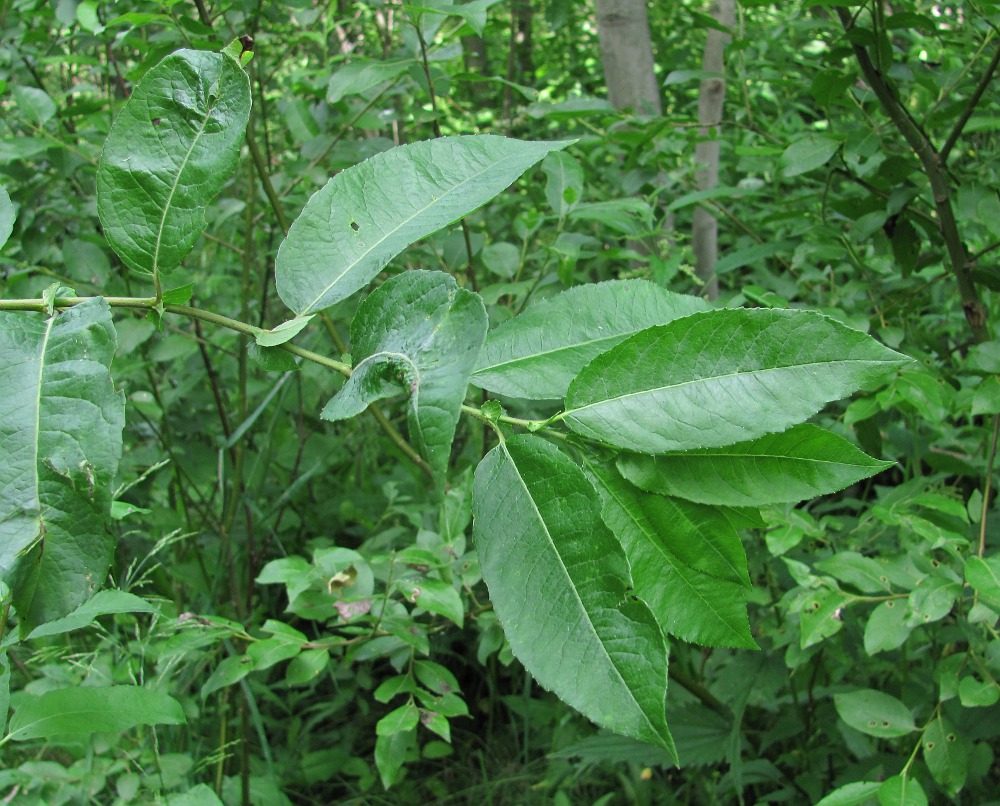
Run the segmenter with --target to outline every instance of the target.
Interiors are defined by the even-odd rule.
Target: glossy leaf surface
[[[111,489],[121,455],[124,420],[124,396],[115,390],[108,370],[117,344],[107,302],[97,297],[49,319],[14,313],[0,313],[0,406],[5,414],[0,420],[0,524],[0,573],[4,582],[12,586],[23,636],[41,623],[67,615],[103,585],[113,547],[104,525],[110,513]]]
[[[644,280],[625,280],[578,286],[541,301],[489,333],[471,382],[492,392],[528,399],[558,399],[564,397],[574,377],[593,359],[638,331],[707,309],[709,305],[700,298],[676,294]]]
[[[538,683],[603,727],[662,747],[676,757],[664,714],[667,674],[667,656],[660,629],[646,605],[629,597],[629,567],[620,545],[601,522],[594,489],[577,466],[555,447],[535,436],[517,436],[494,448],[476,468],[474,492],[474,533],[482,572],[497,614],[513,650]]]
[[[569,142],[525,142],[492,135],[447,137],[395,148],[342,171],[310,198],[279,249],[275,267],[278,292],[285,304],[298,314],[312,313],[330,306],[366,286],[391,259],[410,244],[454,222],[485,204],[551,151],[563,149]]]
[[[636,594],[646,602],[664,631],[685,640],[711,646],[757,648],[750,632],[746,604],[749,585],[743,581],[747,573],[745,557],[735,530],[716,532],[710,530],[700,531],[695,525],[702,513],[686,513],[686,502],[678,502],[640,491],[620,477],[612,467],[591,467],[595,485],[603,500],[602,519],[621,542],[631,567]],[[716,569],[727,573],[715,576],[680,560],[677,549],[690,554],[689,547],[700,553],[714,556]]]
[[[181,50],[165,58],[144,76],[115,121],[108,136],[97,173],[98,212],[106,237],[123,261],[135,270],[155,275],[170,272],[186,257],[206,227],[204,209],[222,188],[237,165],[252,103],[248,76],[235,60],[221,53]]]
[[[893,463],[872,459],[845,439],[811,424],[803,424],[780,434],[771,434],[752,441],[728,446],[652,456],[637,454],[623,456],[619,461],[620,471],[631,481],[644,490],[683,498],[705,504],[737,506],[750,506],[799,501],[837,491],[890,467]]]
[[[409,395],[409,436],[440,480],[444,475],[469,378],[487,330],[487,316],[480,296],[459,287],[452,276],[430,271],[410,271],[388,280],[363,301],[352,324],[351,335],[355,366],[351,377],[321,412],[324,419],[341,420],[358,414],[374,401],[406,391]]]
[[[784,430],[817,413],[825,403],[852,393],[863,384],[875,382],[910,360],[866,336],[816,312],[756,309],[724,309],[700,313],[638,333],[591,361],[572,382],[566,398],[565,421],[577,434],[642,454],[730,445]]]

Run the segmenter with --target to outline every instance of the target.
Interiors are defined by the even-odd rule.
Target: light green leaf
[[[315,315],[306,315],[283,322],[270,330],[255,330],[254,335],[256,344],[262,347],[276,347],[289,341],[301,332],[309,323]]]
[[[333,105],[349,95],[361,95],[386,82],[391,81],[406,72],[416,62],[411,58],[405,58],[384,60],[368,60],[356,58],[330,75],[327,91],[327,101]]]
[[[460,16],[478,36],[482,36],[487,20],[487,11],[491,6],[496,4],[500,0],[470,0],[469,2],[457,3],[418,3],[416,6],[427,12]]]
[[[179,794],[171,794],[169,800],[170,806],[224,806],[223,802],[207,784],[199,784],[183,793]]]
[[[19,110],[26,119],[36,126],[42,126],[54,117],[57,110],[54,101],[44,90],[35,87],[23,86],[14,86],[11,91]]]
[[[746,506],[799,501],[837,491],[893,465],[872,459],[844,439],[811,424],[803,424],[783,433],[767,435],[756,440],[722,447],[665,453],[658,456],[624,455],[619,459],[619,468],[625,477],[641,488],[653,492],[681,497],[704,504]]]
[[[726,309],[697,313],[636,334],[594,359],[576,377],[568,390],[564,419],[572,429],[583,436],[645,454],[730,445],[788,429],[819,411],[825,403],[851,393],[862,385],[877,382],[889,372],[911,361],[861,333],[818,313],[806,311],[751,309]]]
[[[981,601],[993,609],[1000,611],[1000,554],[995,554],[985,558],[974,556],[969,558],[965,564],[965,578],[969,585],[975,589]]]
[[[972,404],[972,415],[995,414],[1000,413],[1000,377],[992,375],[984,379],[975,391]],[[3,245],[2,230],[0,230],[0,246]],[[0,208],[2,208],[2,195],[0,195]]]
[[[687,641],[709,646],[758,647],[750,632],[746,606],[748,589],[741,582],[747,573],[745,555],[742,559],[742,574],[736,573],[737,581],[712,576],[687,564],[679,559],[676,549],[684,550],[684,546],[696,546],[702,553],[710,553],[689,519],[684,519],[684,507],[664,498],[639,491],[623,480],[612,467],[591,466],[591,477],[603,501],[602,517],[606,525],[621,542],[631,568],[636,594],[646,602],[664,631]]]
[[[807,596],[800,612],[800,645],[804,649],[819,643],[840,631],[843,627],[842,610],[850,597],[839,591],[822,589],[811,593]]]
[[[155,275],[171,272],[186,257],[206,227],[204,208],[221,190],[238,162],[251,105],[249,79],[237,62],[222,53],[180,50],[164,59],[144,76],[110,129],[97,173],[98,213],[107,238],[122,260],[134,270]]]
[[[817,569],[832,576],[838,580],[853,586],[862,592],[869,593],[886,593],[890,588],[889,581],[885,574],[883,566],[873,559],[852,551],[840,551],[830,557],[814,564]]]
[[[415,729],[419,721],[419,711],[414,703],[410,702],[390,712],[380,719],[376,726],[376,735],[385,736]]]
[[[548,153],[566,147],[570,142],[526,142],[490,135],[447,137],[400,147],[375,156],[338,174],[309,200],[280,247],[275,266],[278,294],[296,314],[312,313],[328,307],[367,285],[395,255],[408,245],[460,219],[489,201]]]
[[[329,650],[323,649],[309,649],[302,652],[290,661],[286,671],[285,683],[290,686],[304,685],[318,676],[327,668],[330,660]]]
[[[883,601],[872,612],[865,627],[864,638],[864,647],[867,654],[872,656],[880,652],[896,649],[904,643],[912,631],[913,627],[907,625],[907,608],[903,599]]]
[[[48,319],[24,314],[0,313],[0,443],[0,579],[13,588],[22,637],[43,622],[68,615],[103,584],[114,547],[104,525],[110,514],[112,486],[121,456],[124,421],[124,396],[115,390],[108,370],[117,345],[109,308],[105,300],[95,298]]]
[[[831,138],[819,135],[810,135],[791,144],[780,157],[784,177],[788,178],[802,174],[822,166],[831,159],[840,147],[839,141]]]
[[[549,205],[557,216],[563,220],[582,198],[584,180],[582,168],[577,160],[564,152],[557,152],[548,155],[543,161],[541,167],[547,178],[545,193]]]
[[[31,696],[22,698],[10,722],[8,739],[16,741],[70,734],[88,734],[96,732],[122,732],[141,725],[172,724],[184,724],[186,719],[180,704],[167,694],[138,686],[109,686],[105,687],[78,687],[53,690],[36,697]]]
[[[5,245],[13,231],[13,227],[16,217],[16,211],[12,202],[5,188],[0,184],[0,250]]]
[[[953,798],[964,786],[968,772],[969,745],[957,732],[955,728],[946,717],[938,714],[925,731],[922,738],[922,748],[924,760],[935,781]]]
[[[259,671],[267,669],[283,661],[291,659],[298,655],[301,650],[300,646],[278,637],[274,637],[251,643],[246,650],[246,657],[250,658],[253,671]]]
[[[578,286],[541,301],[489,333],[471,380],[473,384],[500,394],[531,399],[556,399],[564,396],[573,379],[589,362],[635,333],[710,308],[703,299],[670,292],[648,281],[626,280]]]
[[[959,699],[962,705],[968,708],[977,707],[990,707],[1000,701],[1000,685],[990,680],[982,681],[971,675],[967,675],[961,679],[958,688]]]
[[[489,325],[483,303],[477,294],[458,287],[453,277],[440,272],[410,271],[389,279],[363,301],[351,325],[352,353],[356,363],[351,377],[323,410],[321,417],[330,420],[348,419],[364,410],[371,403],[407,390],[410,396],[408,421],[410,438],[430,465],[440,483],[444,477],[470,374]]]
[[[120,590],[104,590],[97,593],[66,617],[45,623],[32,631],[27,637],[31,639],[68,632],[88,626],[98,617],[104,615],[124,613],[158,613],[158,608],[136,595]]]
[[[464,624],[464,610],[459,593],[453,586],[440,580],[426,579],[416,580],[400,580],[398,586],[408,601],[416,606],[431,612],[444,616],[461,628]]]
[[[861,806],[871,801],[881,786],[881,782],[853,782],[838,788],[817,802],[815,806]]]
[[[517,436],[494,448],[476,468],[474,491],[474,534],[482,571],[496,612],[514,652],[539,684],[603,727],[665,748],[676,761],[676,752],[665,721],[667,658],[661,630],[645,604],[629,599],[630,571],[622,548],[600,520],[595,490],[572,460],[537,436]]]
[[[228,686],[233,685],[241,680],[254,670],[253,661],[246,655],[231,655],[220,661],[201,689],[201,698],[206,698],[212,693]]]
[[[416,728],[406,731],[384,734],[379,734],[376,739],[374,755],[381,782],[386,789],[390,788],[398,778],[401,769],[408,756],[416,757]]]
[[[880,738],[891,738],[907,735],[916,729],[910,710],[896,698],[879,691],[868,689],[861,689],[856,691],[834,695],[836,709],[841,719],[851,727],[863,733]]]
[[[883,782],[878,791],[879,806],[927,806],[928,800],[918,780],[911,776],[901,774],[888,778]]]

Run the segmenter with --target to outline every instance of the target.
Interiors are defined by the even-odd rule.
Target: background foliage
[[[410,269],[446,270],[484,298],[492,327],[555,292],[600,280],[641,278],[678,292],[699,294],[688,233],[698,204],[720,217],[720,301],[728,306],[817,309],[915,359],[885,384],[825,408],[813,421],[858,445],[888,468],[838,494],[799,504],[777,496],[756,521],[730,513],[749,562],[750,633],[714,649],[672,639],[667,715],[682,767],[674,768],[665,750],[601,731],[538,686],[513,657],[485,591],[471,537],[473,469],[495,442],[479,419],[459,420],[447,489],[435,498],[427,466],[400,435],[412,411],[395,399],[338,423],[316,416],[341,384],[328,369],[304,360],[297,369],[250,337],[195,319],[115,311],[114,383],[127,400],[123,456],[81,459],[74,490],[88,489],[87,463],[117,466],[110,586],[62,623],[43,624],[25,642],[8,633],[3,671],[12,705],[0,781],[21,802],[254,802],[669,802],[988,803],[996,791],[1000,587],[992,480],[1000,398],[994,300],[1000,209],[993,75],[1000,57],[995,3],[741,4],[729,48],[719,187],[698,191],[694,163],[701,48],[714,21],[699,2],[650,4],[650,23],[664,104],[662,118],[634,117],[607,104],[593,11],[586,3],[235,3],[228,5],[9,0],[0,5],[0,234],[11,232],[0,258],[4,299],[79,295],[143,296],[148,281],[125,266],[163,275],[164,304],[195,305],[267,330],[285,319],[280,300],[307,316],[313,297],[274,283],[275,262],[315,259],[277,251],[291,223],[329,177],[394,146],[451,134],[498,133],[529,140],[574,140],[465,222],[430,235],[389,263],[385,277]],[[214,51],[241,34],[254,37],[247,144],[217,197],[201,175],[189,183],[204,190],[205,230],[190,258],[147,265],[123,249],[95,201],[110,124],[143,75],[179,48]],[[126,687],[135,699],[93,736],[60,731],[66,690]],[[356,295],[321,312],[296,343],[325,355],[345,354]],[[617,468],[638,486],[686,482],[656,465],[667,458]],[[658,512],[685,548],[703,512]],[[512,461],[549,461],[520,436],[509,451]],[[544,401],[522,405],[517,414],[542,421],[556,411]],[[587,471],[610,491],[622,478],[603,465]],[[242,133],[242,121],[219,118],[220,135]],[[74,309],[100,323],[109,310]]]

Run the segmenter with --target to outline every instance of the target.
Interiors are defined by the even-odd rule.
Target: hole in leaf
[[[891,601],[886,601],[888,602],[885,602],[886,607],[890,609],[896,607],[895,602]]]
[[[954,733],[950,733],[945,736],[947,742],[954,742],[957,738],[955,734]]]
[[[353,231],[358,232],[360,228],[359,224],[355,221],[351,220],[350,225]]]
[[[161,118],[157,117],[151,120],[151,124],[154,126],[158,126],[161,122]]]
[[[931,741],[927,741],[925,745],[926,750],[931,751],[933,750],[935,746],[935,742]]]
[[[887,720],[882,720],[882,724],[881,722],[883,728],[887,728],[890,726],[890,722]]]

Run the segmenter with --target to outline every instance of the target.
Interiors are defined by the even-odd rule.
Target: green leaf
[[[415,755],[416,738],[416,728],[407,731],[384,734],[379,734],[376,739],[374,757],[382,784],[388,790],[396,781],[408,755]]]
[[[408,601],[413,604],[428,611],[444,616],[461,628],[464,624],[464,610],[459,593],[453,586],[440,580],[426,579],[415,580],[400,580],[398,586]]]
[[[441,482],[444,477],[457,424],[471,373],[489,323],[479,295],[458,287],[453,277],[444,273],[414,270],[392,277],[365,299],[358,310],[351,327],[352,353],[356,363],[351,377],[322,411],[323,419],[341,420],[358,414],[374,401],[400,393],[405,387],[409,392],[409,436]]]
[[[290,686],[304,685],[311,681],[325,671],[330,661],[329,651],[325,649],[309,649],[302,652],[290,661],[286,671],[285,683]]]
[[[603,502],[602,517],[606,525],[621,542],[631,568],[636,594],[646,602],[663,630],[684,640],[708,646],[758,647],[750,632],[746,604],[748,590],[742,583],[742,577],[747,574],[745,555],[741,560],[742,568],[736,571],[737,580],[719,578],[692,567],[679,559],[676,549],[683,551],[685,546],[696,546],[699,551],[708,554],[710,545],[700,542],[701,535],[686,516],[684,504],[641,492],[627,483],[610,467],[591,466],[591,476]]]
[[[5,245],[13,231],[13,227],[16,217],[16,211],[12,202],[5,188],[0,184],[0,250]]]
[[[896,649],[904,643],[914,628],[907,624],[907,608],[903,600],[888,600],[878,605],[872,612],[865,627],[864,638],[864,647],[867,654],[872,656],[880,652]]]
[[[224,806],[224,802],[220,800],[213,790],[207,784],[199,784],[194,787],[181,794],[171,794],[170,799],[170,806]]]
[[[395,255],[408,245],[460,219],[492,199],[549,152],[565,148],[570,142],[524,142],[491,135],[449,137],[398,147],[342,171],[311,197],[278,250],[275,267],[278,293],[287,306],[300,315],[325,309],[367,285]]]
[[[255,329],[254,336],[256,344],[262,347],[276,347],[290,340],[300,333],[309,323],[315,315],[306,315],[283,322],[271,330]]]
[[[23,697],[10,722],[8,739],[16,741],[70,734],[88,734],[96,732],[122,732],[141,725],[172,724],[184,724],[186,719],[180,704],[167,694],[138,686],[81,687],[52,690],[36,697]]]
[[[246,650],[246,657],[250,658],[253,671],[259,671],[267,669],[283,661],[292,659],[302,651],[300,646],[278,637],[274,637],[251,643]]]
[[[279,347],[261,347],[255,342],[248,342],[247,347],[247,353],[251,359],[266,371],[297,371],[300,367],[294,355]]]
[[[708,310],[708,304],[701,298],[676,294],[645,280],[625,280],[578,286],[543,300],[489,333],[471,380],[473,384],[500,394],[529,399],[556,399],[564,396],[574,377],[591,361],[633,334],[655,325],[662,325],[695,312]]]
[[[255,669],[252,660],[244,655],[232,655],[225,658],[218,664],[201,689],[201,695],[203,699],[218,690],[237,683]]]
[[[830,557],[814,564],[817,569],[832,576],[838,580],[853,586],[863,593],[886,593],[890,588],[888,579],[885,575],[883,566],[873,559],[852,551],[840,551]]]
[[[694,314],[663,326],[647,328],[597,357],[580,372],[568,390],[564,419],[572,429],[583,436],[641,453],[655,453],[730,445],[787,429],[819,411],[826,402],[848,395],[862,385],[879,381],[886,373],[911,361],[865,335],[818,313],[808,311],[723,309]]]
[[[958,688],[959,699],[962,705],[968,708],[975,707],[990,707],[1000,701],[1000,687],[997,683],[990,680],[982,681],[971,675],[967,675],[961,679]]]
[[[881,786],[881,782],[853,782],[840,787],[835,790],[815,804],[817,806],[860,806],[869,802]]]
[[[136,595],[120,590],[104,590],[97,593],[66,617],[45,623],[32,631],[27,637],[31,639],[68,632],[88,626],[99,616],[123,613],[159,613],[158,608]]]
[[[57,316],[44,318],[23,314],[0,313],[0,443],[0,579],[13,588],[22,637],[43,622],[67,615],[93,594],[103,583],[114,547],[104,525],[110,514],[111,490],[121,454],[125,396],[115,390],[108,370],[117,344],[108,304],[96,297]]]
[[[943,716],[939,714],[925,730],[922,739],[922,748],[924,760],[935,781],[953,798],[964,786],[968,772],[968,764],[969,748],[967,743],[958,735],[954,726]]]
[[[419,724],[419,709],[411,702],[410,702],[390,712],[379,720],[376,726],[376,735],[383,736],[413,730]]]
[[[801,501],[837,491],[893,465],[872,459],[844,439],[814,425],[803,424],[783,433],[767,435],[752,441],[722,447],[667,453],[656,456],[624,455],[619,459],[619,468],[625,477],[644,490],[683,498],[705,504],[742,506]]]
[[[40,127],[53,118],[57,110],[54,101],[44,90],[35,87],[23,86],[14,86],[12,90],[12,95],[22,115],[33,124]]]
[[[883,782],[878,791],[879,806],[927,806],[928,800],[918,780],[914,777],[900,774],[887,779]]]
[[[975,589],[981,601],[993,609],[1000,612],[1000,554],[995,554],[987,558],[971,557],[965,562],[965,579],[968,584]]]
[[[327,91],[327,101],[333,105],[349,95],[357,95],[366,93],[370,90],[403,74],[416,62],[411,58],[380,60],[369,60],[356,58],[330,75]]]
[[[582,198],[584,182],[583,171],[578,161],[567,153],[557,152],[548,155],[543,161],[541,167],[547,178],[545,193],[549,205],[557,216],[562,220]]]
[[[879,691],[868,689],[863,689],[834,696],[835,705],[840,718],[851,727],[863,733],[880,738],[891,738],[907,735],[916,729],[910,710],[896,698]]]
[[[206,227],[205,207],[218,194],[237,165],[251,105],[249,77],[235,61],[222,53],[182,50],[164,58],[143,77],[110,129],[97,173],[98,212],[107,240],[130,268],[157,276],[173,271],[187,255]]]
[[[474,491],[474,532],[482,574],[513,652],[540,684],[603,727],[665,748],[676,761],[676,753],[664,717],[668,659],[660,628],[645,604],[629,599],[630,571],[622,548],[600,520],[595,491],[578,467],[556,448],[535,435],[517,436],[491,450],[476,469]]]
[[[802,174],[822,166],[831,159],[840,147],[840,141],[819,135],[810,135],[790,145],[781,156],[780,160],[783,170],[784,177],[788,178]]]
[[[800,612],[800,645],[804,649],[819,643],[840,631],[843,627],[842,610],[851,597],[839,591],[829,590],[819,590],[808,595]]]

